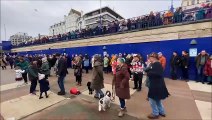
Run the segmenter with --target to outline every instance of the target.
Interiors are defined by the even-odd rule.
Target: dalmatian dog
[[[109,108],[110,108],[111,98],[111,92],[110,91],[106,91],[105,96],[99,100],[99,111],[103,111],[101,110],[106,111],[107,106]]]

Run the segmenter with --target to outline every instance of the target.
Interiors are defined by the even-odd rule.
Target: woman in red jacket
[[[207,61],[204,68],[204,73],[207,77],[207,79],[209,83],[207,84],[212,84],[212,55],[210,55],[210,57]]]

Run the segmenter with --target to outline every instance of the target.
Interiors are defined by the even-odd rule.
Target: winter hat
[[[45,58],[42,58],[42,62],[47,62],[47,57],[43,57]]]
[[[149,57],[153,57],[154,58],[159,59],[158,54],[154,52],[150,54]]]
[[[162,55],[162,52],[158,52],[158,55]]]
[[[118,61],[122,62],[120,63],[125,63],[125,59],[123,58],[118,58]]]

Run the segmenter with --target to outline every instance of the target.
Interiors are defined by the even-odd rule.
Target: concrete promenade
[[[1,70],[1,84],[0,88],[1,102],[1,119],[10,120],[25,119],[23,120],[55,119],[62,120],[66,119],[73,120],[81,120],[85,119],[92,120],[97,120],[101,119],[110,120],[114,119],[135,120],[139,119],[143,120],[147,119],[147,115],[152,112],[149,104],[146,100],[148,90],[144,84],[141,92],[134,91],[133,89],[130,89],[131,95],[131,99],[126,101],[126,105],[128,110],[127,114],[122,118],[117,117],[119,106],[119,102],[117,97],[113,103],[112,102],[111,108],[104,112],[98,112],[98,100],[94,99],[92,95],[88,95],[88,91],[86,85],[88,81],[91,81],[91,70],[89,74],[83,73],[82,82],[82,86],[76,86],[75,78],[73,75],[73,70],[69,69],[69,73],[66,78],[65,82],[65,86],[67,94],[64,96],[58,96],[57,93],[59,90],[57,83],[57,79],[54,75],[49,78],[50,85],[49,98],[44,98],[39,101],[39,93],[36,95],[29,95],[29,85],[27,85],[17,88],[14,78],[15,74],[14,70],[6,69],[8,70]],[[166,78],[165,81],[168,89],[171,95],[170,97],[163,101],[166,111],[167,117],[161,119],[172,120],[170,119],[177,120],[189,119],[196,120],[211,120],[212,114],[212,86],[210,85],[198,83],[192,81],[188,82],[177,80],[171,80]],[[105,74],[104,77],[105,87],[102,91],[111,90],[112,74]],[[82,94],[78,96],[70,95],[68,90],[73,87],[77,87],[82,93]],[[130,82],[130,87],[133,88],[133,82]],[[36,89],[39,90],[39,83]],[[145,78],[142,80],[145,81]]]

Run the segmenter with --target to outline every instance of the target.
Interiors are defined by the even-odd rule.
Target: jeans
[[[120,104],[120,106],[123,110],[125,107],[125,99],[119,98]]]
[[[104,94],[101,89],[99,90],[95,90],[95,96],[99,98],[102,96],[104,96]]]
[[[37,79],[33,79],[31,80],[30,93],[34,93],[36,89],[37,83]]]
[[[59,76],[58,79],[58,83],[60,90],[60,92],[65,92],[64,84],[64,80],[65,76]]]
[[[160,115],[158,114],[165,115],[165,111],[162,103],[161,100],[155,100],[151,98],[149,98],[149,102],[151,106],[152,110],[152,114],[156,116]]]
[[[198,82],[203,82],[204,84],[205,75],[203,74],[204,66],[205,65],[199,65],[198,69],[197,67],[198,78]]]

